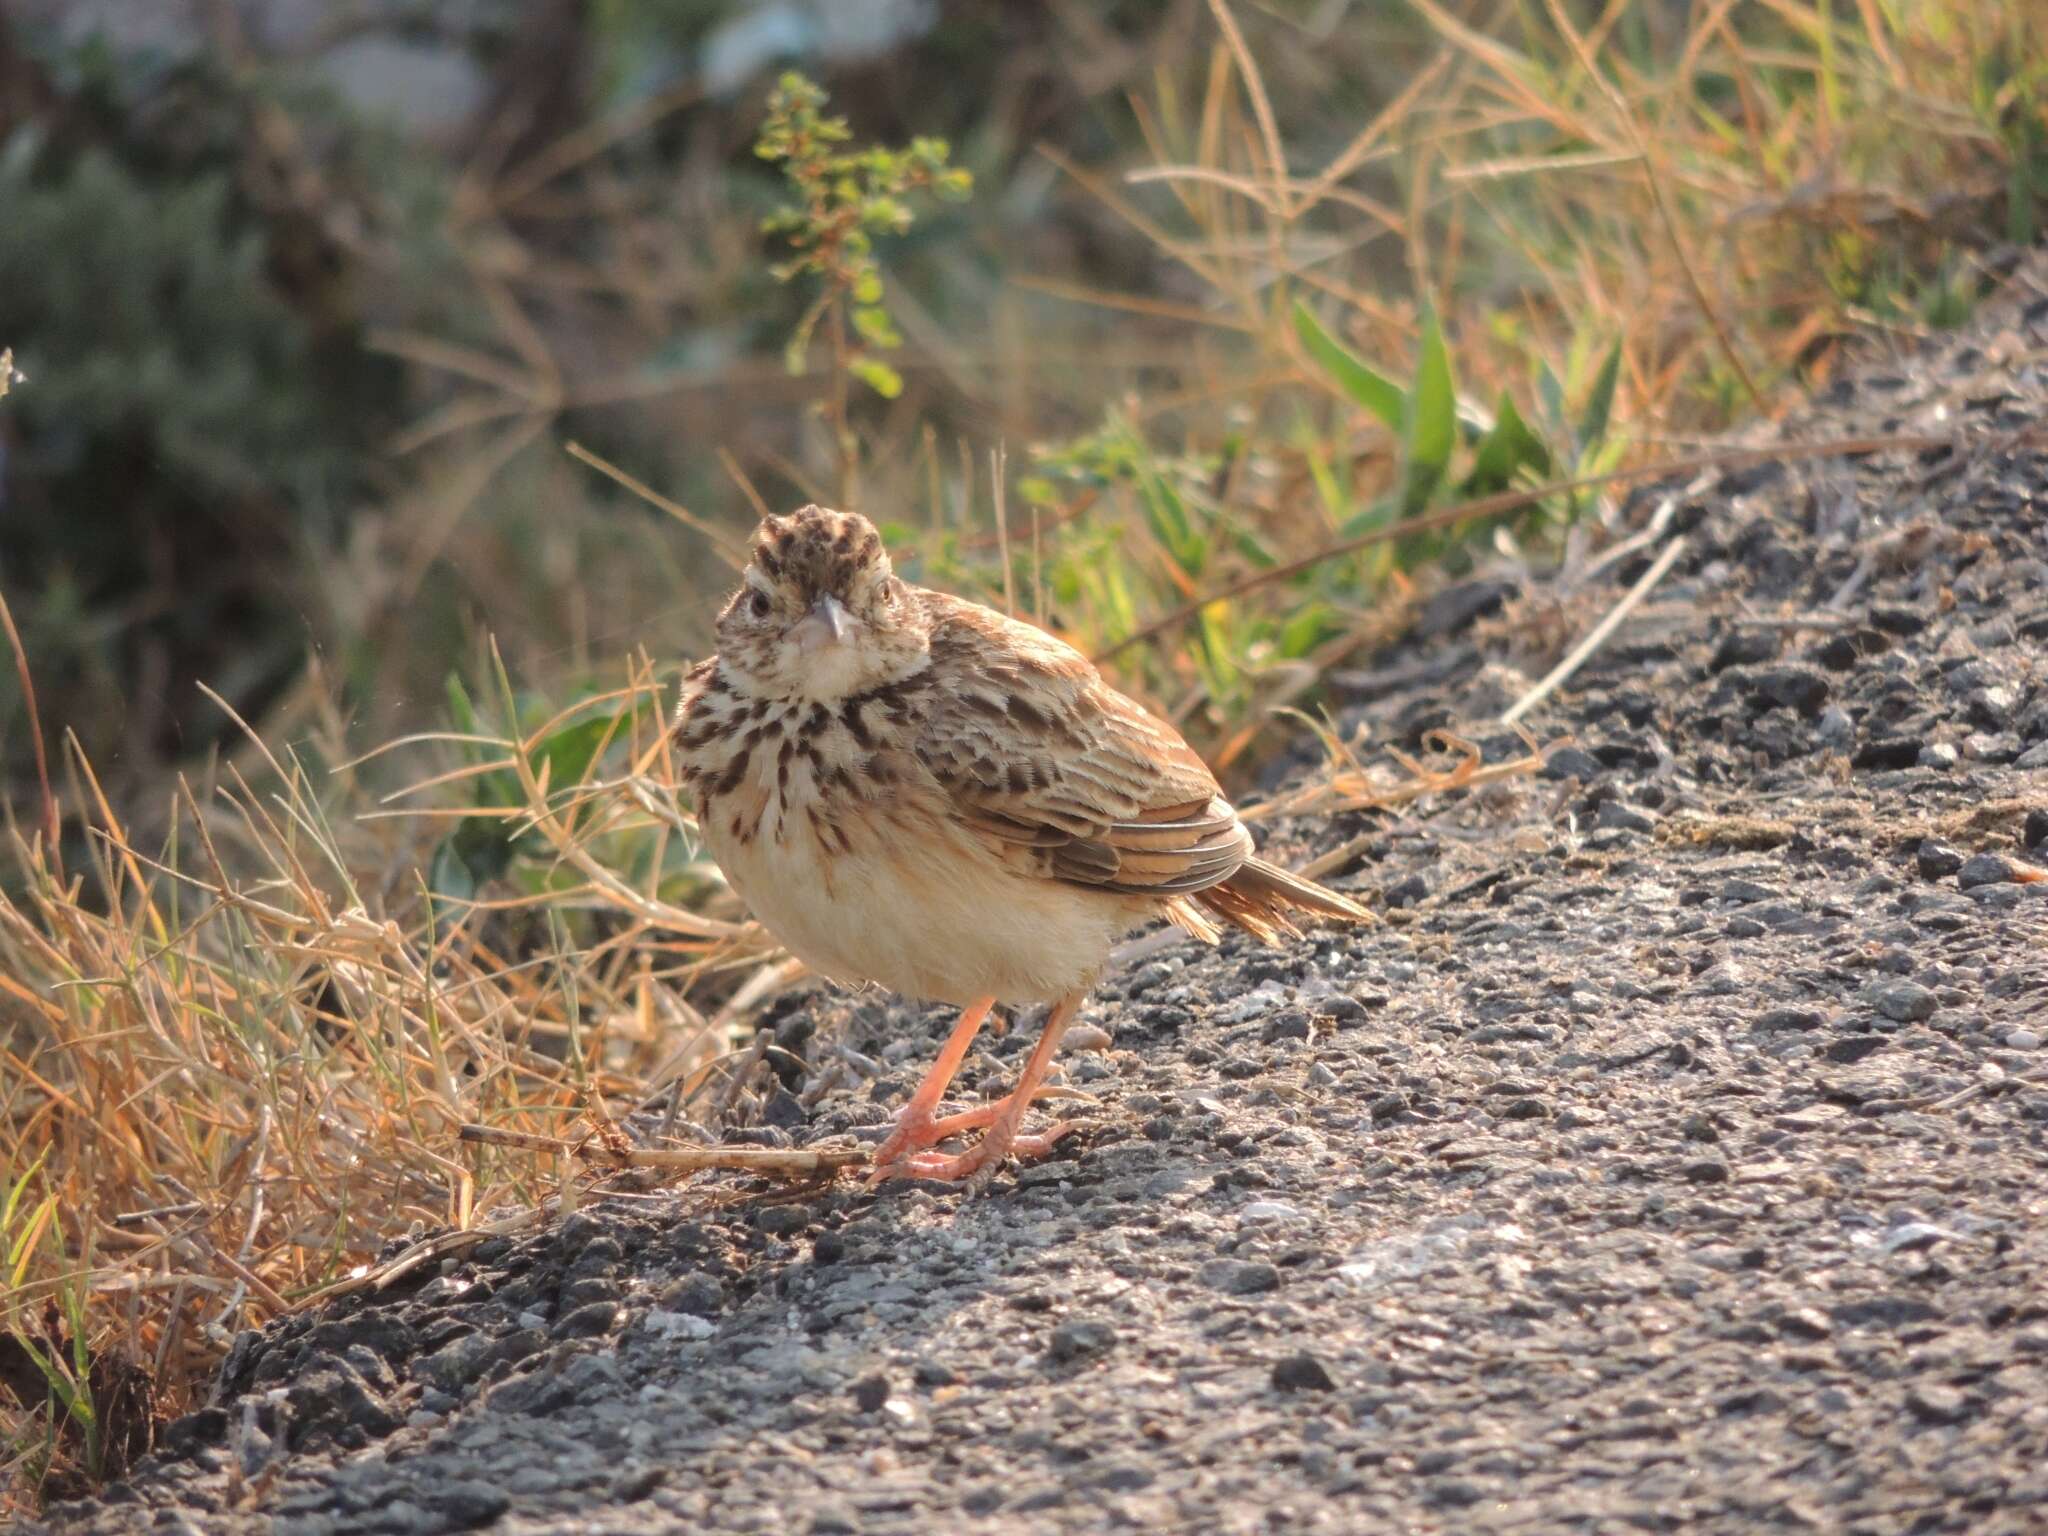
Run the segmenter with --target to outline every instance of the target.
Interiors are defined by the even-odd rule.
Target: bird
[[[679,786],[691,801],[699,837],[734,891],[775,938],[817,974],[962,1010],[941,1051],[869,1161],[871,1183],[901,1177],[963,1182],[981,1190],[1006,1162],[1044,1156],[1071,1126],[1026,1131],[1026,1114],[1112,948],[1133,930],[1161,917],[1212,944],[1232,925],[1271,943],[1298,933],[1298,913],[1364,923],[1371,914],[1349,898],[1255,856],[1251,836],[1203,760],[1170,725],[1112,687],[1083,654],[1043,629],[897,576],[877,528],[865,515],[810,505],[760,521],[740,583],[716,619],[716,653],[687,671],[672,728]],[[943,1097],[995,1004],[1052,1006],[1011,1092],[994,1102],[941,1115]],[[981,1136],[957,1152],[944,1148],[975,1129]]]

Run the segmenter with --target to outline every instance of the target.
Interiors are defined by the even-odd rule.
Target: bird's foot
[[[993,1126],[1012,1105],[1007,1098],[950,1115],[936,1116],[927,1111],[920,1113],[915,1102],[900,1112],[895,1128],[873,1153],[868,1176],[870,1184],[901,1177],[958,1177],[963,1175],[928,1174],[921,1167],[951,1161],[949,1155],[926,1151],[963,1132]],[[1068,1128],[1063,1123],[1052,1136],[1012,1134],[1010,1139],[1022,1155],[1042,1155],[1042,1150],[1032,1151],[1043,1137],[1045,1146]],[[974,1156],[979,1147],[960,1155]]]
[[[895,1128],[876,1149],[871,1159],[870,1182],[878,1182],[889,1175],[889,1170],[911,1156],[936,1145],[959,1132],[988,1125],[1002,1111],[1003,1103],[999,1101],[951,1116],[936,1116],[913,1103],[899,1112]]]
[[[911,1151],[885,1162],[878,1156],[870,1177],[873,1183],[904,1177],[949,1182],[968,1181],[970,1193],[980,1193],[1008,1160],[1029,1161],[1048,1155],[1057,1141],[1074,1127],[1061,1120],[1042,1132],[1023,1133],[1002,1113],[1007,1103],[934,1122],[934,1127],[950,1125],[951,1131],[971,1128],[956,1122],[970,1118],[989,1127],[977,1144],[956,1155],[931,1151]]]

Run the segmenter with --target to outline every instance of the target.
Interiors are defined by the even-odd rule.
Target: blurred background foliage
[[[2030,8],[1984,0],[1486,1],[938,5],[925,0],[351,0],[9,0],[0,7],[0,334],[30,381],[0,413],[0,584],[22,632],[50,732],[71,730],[120,805],[240,739],[197,684],[321,763],[399,731],[447,722],[447,679],[483,684],[486,634],[538,708],[604,683],[635,647],[670,665],[701,651],[725,566],[700,528],[741,532],[761,508],[851,497],[911,549],[911,571],[1032,612],[1093,652],[1109,652],[1179,606],[1428,506],[1667,453],[1691,435],[1796,403],[1859,326],[1907,332],[1964,318],[2004,244],[2035,239],[2048,186],[2044,25]],[[1391,636],[1413,591],[1478,563],[1546,559],[1578,518],[1613,519],[1612,498],[1583,494],[1314,562],[1114,653],[1113,669],[1225,761],[1257,762],[1273,705],[1315,699],[1329,669]],[[939,140],[974,191],[876,235],[888,349],[839,350],[810,324],[823,290],[767,221],[788,200],[780,167],[754,153],[777,77],[794,66],[821,83],[857,150]],[[0,780],[19,803],[32,762],[19,687],[0,668]],[[561,451],[575,438],[687,507],[695,527],[671,521]]]

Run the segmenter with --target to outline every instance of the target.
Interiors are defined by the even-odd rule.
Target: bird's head
[[[927,664],[929,623],[909,586],[895,576],[876,527],[859,514],[808,506],[786,516],[765,518],[756,532],[752,557],[737,592],[720,615],[717,628],[719,654],[749,690],[769,697],[831,702],[907,676]]]

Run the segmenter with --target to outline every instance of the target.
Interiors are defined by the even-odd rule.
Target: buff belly
[[[708,816],[704,825],[705,842],[739,895],[774,936],[814,970],[843,983],[871,982],[913,998],[965,1006],[987,996],[1013,1005],[1056,999],[1091,982],[1115,942],[1150,913],[1132,899],[1049,880],[1005,861],[994,847],[973,832],[932,820],[880,814],[869,805],[858,831],[848,828],[851,849],[825,851],[814,831],[800,823],[781,825],[781,834],[737,838],[723,816]]]

